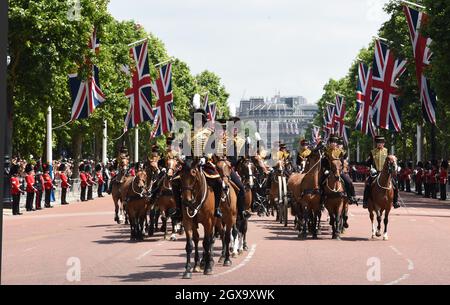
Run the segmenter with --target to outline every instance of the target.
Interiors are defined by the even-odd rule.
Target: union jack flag
[[[214,125],[217,111],[216,104],[217,103],[209,103],[209,99],[208,94],[206,94],[205,99],[205,105],[204,109],[207,117],[207,121],[210,123],[210,127],[214,129]]]
[[[342,138],[343,136],[343,142],[344,146],[348,147],[349,143],[349,133],[350,135],[349,129],[350,129],[349,127],[345,125],[344,128]]]
[[[359,73],[357,87],[357,107],[356,126],[356,130],[360,130],[363,134],[375,136],[375,128],[373,124],[372,115],[372,102],[371,97],[372,89],[372,70],[365,63],[359,63]]]
[[[420,32],[422,25],[426,24],[428,19],[428,15],[406,6],[402,6],[408,22],[409,30],[414,52],[416,67],[416,75],[420,92],[420,100],[421,100],[423,116],[428,123],[436,124],[436,94],[431,88],[429,80],[425,77],[424,72],[425,68],[430,64],[432,55],[429,47],[432,41],[431,39],[423,36]]]
[[[99,83],[99,76],[98,78],[99,70],[94,64],[92,67],[92,73],[85,82],[79,79],[77,73],[69,75],[69,84],[71,92],[72,104],[71,121],[87,118],[92,114],[96,107],[105,101],[105,97],[100,88]]]
[[[335,110],[334,119],[336,128],[336,132],[339,136],[343,136],[345,123],[344,119],[346,112],[345,98],[342,96],[336,95],[336,99]]]
[[[320,134],[320,127],[313,125],[312,132],[312,141],[310,142],[317,144],[317,139],[319,138]]]
[[[168,62],[168,64],[161,66],[159,73],[159,78],[151,84],[152,91],[158,99],[154,110],[155,112],[155,118],[154,122],[155,128],[152,137],[155,137],[171,131],[174,122],[173,109],[172,79],[172,64]]]
[[[93,32],[90,38],[89,43],[88,45],[90,49],[91,49],[97,54],[99,52],[99,48],[100,44],[99,40],[97,36],[97,30],[98,29],[94,28]]]
[[[398,87],[396,84],[397,79],[405,72],[407,61],[402,59],[396,59],[394,53],[389,49],[387,45],[378,40],[377,39],[375,46],[375,53],[373,65],[373,79],[372,96],[373,118],[376,125],[380,128],[392,130],[397,132],[401,132],[401,116],[400,107],[398,101]]]
[[[154,115],[151,103],[151,84],[148,55],[148,43],[146,40],[144,43],[133,47],[130,50],[130,54],[135,63],[135,67],[132,72],[131,87],[125,90],[125,94],[130,100],[130,104],[129,109],[125,118],[125,125],[128,129],[136,126],[140,123],[153,120]]]
[[[334,117],[335,109],[335,105],[327,105],[325,109],[324,118],[324,127],[323,125],[325,135],[325,139],[328,139],[329,136],[334,133],[334,121],[335,115]]]

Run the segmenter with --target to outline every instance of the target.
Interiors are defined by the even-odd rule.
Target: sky
[[[323,87],[330,78],[340,78],[346,75],[359,50],[369,44],[382,24],[389,17],[381,10],[388,0],[110,0],[109,12],[118,20],[134,20],[163,41],[169,54],[186,62],[194,75],[208,69],[220,76],[226,89],[231,94],[228,101],[233,112],[241,98],[260,97],[270,98],[279,92],[283,95],[300,95],[306,97],[310,103],[315,103],[323,93]]]

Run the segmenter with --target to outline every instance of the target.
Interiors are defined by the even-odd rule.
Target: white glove
[[[377,173],[376,169],[372,168],[370,170],[370,174],[373,175],[375,175]]]
[[[203,156],[200,160],[200,165],[202,166],[206,164],[206,160]]]

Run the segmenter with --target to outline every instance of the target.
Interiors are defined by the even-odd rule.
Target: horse
[[[269,217],[269,202],[267,194],[267,184],[270,171],[268,167],[264,162],[262,158],[258,156],[253,158],[253,163],[255,166],[256,170],[253,174],[255,179],[254,180],[255,185],[253,194],[254,200],[254,208],[259,216],[265,215]]]
[[[178,171],[178,161],[174,158],[168,158],[165,163],[166,165],[166,170],[163,177],[161,179],[159,189],[154,205],[156,209],[160,212],[162,223],[160,230],[164,232],[164,239],[166,239],[167,233],[167,219],[170,211],[176,209],[176,203],[172,189],[172,185],[173,179],[179,179],[176,178]],[[157,218],[157,213],[153,213],[152,217],[150,217],[150,224],[149,232],[153,233],[155,229]],[[172,218],[172,232],[170,240],[176,240],[176,222],[174,218]]]
[[[325,180],[324,190],[323,194],[324,198],[325,206],[327,208],[330,218],[330,224],[332,227],[332,239],[340,240],[340,235],[343,230],[343,214],[345,205],[345,201],[348,200],[345,192],[344,185],[341,177],[342,167],[342,163],[340,159],[330,156],[326,159],[330,166],[331,172]]]
[[[255,175],[257,172],[257,168],[250,159],[244,158],[237,164],[236,168],[237,172],[241,178],[243,183],[245,187],[245,192],[244,211],[251,210],[252,206],[256,199],[256,191],[255,189],[258,182]],[[235,230],[233,235],[236,241],[236,236],[238,243],[235,243],[233,254],[234,255],[241,253],[248,250],[247,240],[246,239],[248,227],[248,218],[243,217],[242,215],[238,215],[237,222],[237,230]]]
[[[150,190],[156,187],[156,185],[161,175],[161,170],[159,166],[159,158],[151,157],[153,158],[148,158],[144,165],[145,170],[147,174],[147,184]],[[150,210],[149,215],[150,222],[147,228],[148,235],[153,237],[154,232],[159,230],[158,229],[159,211],[156,210],[155,206],[157,205],[153,204]]]
[[[214,263],[212,256],[213,235],[215,220],[214,212],[215,208],[215,199],[213,189],[208,186],[205,174],[199,164],[199,160],[187,159],[183,163],[180,175],[181,183],[181,192],[183,212],[182,221],[185,230],[186,242],[186,261],[185,270],[182,279],[192,279],[192,271],[196,272],[200,272],[199,255],[198,247],[199,237],[198,225],[202,224],[204,231],[203,245],[204,251],[204,259],[205,263],[204,270],[204,275],[211,275]],[[192,270],[191,261],[191,257],[194,243],[195,250],[194,261],[194,267]]]
[[[230,266],[232,263],[230,259],[230,253],[231,235],[232,229],[236,226],[237,214],[237,188],[232,182],[230,177],[232,169],[228,161],[221,159],[216,162],[216,167],[226,187],[226,190],[222,196],[220,206],[223,215],[221,219],[217,218],[215,228],[218,231],[222,241],[222,249],[221,256],[218,262],[223,262],[223,266]]]
[[[120,188],[121,184],[125,180],[126,176],[127,168],[128,168],[129,160],[124,158],[120,161],[118,170],[118,174],[111,180],[111,193],[115,208],[115,216],[114,221],[120,224],[124,223],[127,224],[125,214],[123,202],[121,199]]]
[[[272,207],[275,207],[277,211],[277,215],[276,220],[283,224],[286,228],[288,221],[288,204],[289,206],[287,191],[287,183],[285,173],[285,168],[283,160],[278,160],[276,166],[274,166],[275,172],[272,176],[272,180],[269,197]]]
[[[321,162],[322,160],[322,153],[320,149],[314,149],[307,159],[302,173],[295,173],[291,175],[288,181],[288,189],[292,197],[293,202],[292,206],[292,210],[298,221],[298,228],[299,232],[298,237],[303,239],[307,239],[307,225],[314,240],[317,239],[318,228],[320,225],[321,214],[320,197],[320,183],[322,172]]]
[[[368,200],[368,209],[370,218],[372,225],[372,234],[371,238],[380,237],[381,235],[381,221],[384,211],[384,231],[383,240],[388,240],[388,235],[387,231],[389,214],[393,204],[394,191],[392,177],[396,173],[397,167],[397,158],[390,154],[386,159],[383,168],[381,172],[372,183],[370,186],[370,194]],[[374,217],[374,213],[376,213],[378,225],[375,230]]]
[[[146,220],[147,212],[149,205],[147,197],[148,192],[147,185],[147,173],[143,170],[138,170],[135,176],[127,177],[120,187],[121,198],[122,202],[126,202],[126,208],[129,218],[131,233],[130,240],[143,240],[144,224]]]

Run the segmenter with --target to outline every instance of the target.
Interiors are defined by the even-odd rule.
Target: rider
[[[388,156],[388,150],[384,147],[385,143],[385,140],[383,136],[375,136],[376,147],[371,152],[369,157],[366,162],[367,166],[371,167],[371,174],[367,179],[364,191],[363,206],[366,209],[368,206],[368,200],[370,193],[370,186],[376,176],[382,171],[385,161]],[[394,208],[399,208],[398,201],[398,189],[397,182],[394,178],[392,180],[394,188],[394,195],[393,202]]]
[[[303,171],[303,170],[305,166],[307,157],[311,154],[311,150],[309,148],[309,144],[307,140],[306,139],[302,139],[300,142],[300,149],[298,150],[296,162],[298,167]]]
[[[232,137],[233,145],[233,151],[229,152],[227,150],[227,141],[226,124],[226,120],[222,119],[218,121],[220,122],[224,131],[223,135],[216,148],[216,152],[221,152],[223,156],[226,156],[232,167],[230,177],[231,181],[238,187],[237,198],[237,202],[238,214],[244,218],[248,218],[252,215],[247,211],[245,209],[245,187],[236,171],[237,166],[239,162],[244,156],[246,148],[246,141],[239,133],[239,128],[235,128],[233,131],[233,139]],[[230,118],[235,124],[240,122],[240,118],[236,117]]]
[[[325,155],[330,159],[340,159],[343,166],[344,166],[347,155],[346,151],[343,148],[343,142],[341,138],[336,135],[331,135],[328,141],[328,145],[325,150]],[[344,182],[344,186],[347,196],[349,200],[349,204],[357,204],[357,201],[355,197],[355,191],[353,183],[351,179],[348,174],[343,170],[340,176]],[[329,164],[326,162],[322,162],[325,169],[325,172],[321,180],[321,194],[323,194],[323,186],[325,181],[329,174]],[[321,204],[323,205],[324,196],[321,196]]]

